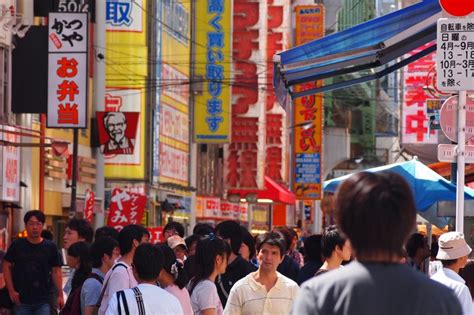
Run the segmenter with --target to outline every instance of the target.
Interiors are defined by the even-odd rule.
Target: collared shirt
[[[292,280],[277,272],[277,280],[274,286],[268,292],[265,286],[256,281],[255,276],[257,272],[253,272],[237,282],[231,290],[227,304],[224,310],[224,315],[243,314],[288,314],[290,311],[299,289],[298,285]]]
[[[89,278],[85,280],[81,289],[81,294],[80,298],[81,302],[81,310],[82,314],[85,314],[85,306],[95,306],[100,295],[102,286],[101,282],[94,278]],[[100,269],[96,268],[92,268],[92,273],[95,273],[103,279],[105,275]]]
[[[250,263],[245,260],[240,256],[237,256],[235,260],[227,266],[225,273],[220,275],[216,278],[216,283],[217,291],[223,307],[225,307],[227,300],[228,296],[230,293],[231,289],[236,282],[256,270]]]
[[[462,307],[463,313],[465,315],[470,315],[474,314],[473,301],[469,289],[465,284],[465,280],[455,272],[448,268],[442,268],[437,271],[431,278],[431,279],[441,283],[448,287],[452,289],[459,300]]]

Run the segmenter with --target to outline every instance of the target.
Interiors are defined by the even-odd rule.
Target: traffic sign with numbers
[[[438,160],[441,162],[446,162],[455,163],[457,158],[457,145],[449,144],[439,144],[438,147]],[[469,145],[465,145],[465,163],[474,163],[474,146]]]
[[[452,141],[457,143],[458,131],[458,123],[457,119],[458,105],[458,96],[452,96],[445,101],[442,106],[440,112],[440,122],[441,128],[446,137]],[[467,97],[466,112],[466,142],[474,136],[474,101],[469,97]]]

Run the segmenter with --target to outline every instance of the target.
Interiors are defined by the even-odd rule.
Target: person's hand
[[[57,301],[57,305],[59,310],[62,310],[64,306],[64,299],[62,294],[62,290],[59,295],[58,293]]]
[[[14,290],[9,290],[9,294],[10,298],[13,302],[14,304],[19,305],[20,303],[20,297],[18,292]]]

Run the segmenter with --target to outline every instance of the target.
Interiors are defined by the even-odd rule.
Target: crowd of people
[[[322,235],[312,235],[304,239],[302,246],[298,246],[299,237],[292,228],[282,227],[255,236],[235,221],[223,221],[214,227],[203,223],[195,225],[192,235],[185,237],[185,228],[179,222],[169,222],[164,229],[164,242],[151,245],[149,231],[141,225],[128,225],[119,232],[107,226],[94,230],[86,220],[74,218],[69,221],[65,230],[63,246],[67,254],[63,257],[54,242],[49,239],[44,230],[45,216],[41,211],[33,210],[25,213],[24,220],[27,237],[15,240],[8,249],[3,261],[3,272],[6,286],[15,314],[49,315],[58,312],[63,315],[194,314],[212,315],[229,314],[389,314],[474,314],[470,289],[474,289],[474,265],[470,264],[465,268],[471,249],[467,244],[462,233],[450,232],[440,236],[436,253],[437,263],[430,264],[432,280],[423,264],[430,255],[430,249],[424,236],[414,232],[416,211],[411,190],[404,180],[396,174],[360,172],[342,183],[336,194],[335,202],[337,226],[328,226]],[[60,267],[65,263],[71,268],[64,286]]]

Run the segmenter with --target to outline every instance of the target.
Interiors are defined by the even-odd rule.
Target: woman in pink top
[[[158,280],[162,288],[175,296],[179,301],[185,315],[192,315],[193,313],[189,293],[185,287],[188,281],[188,277],[184,269],[182,261],[176,259],[176,255],[172,249],[166,245],[159,245],[158,247],[162,252],[164,264],[159,276]]]

